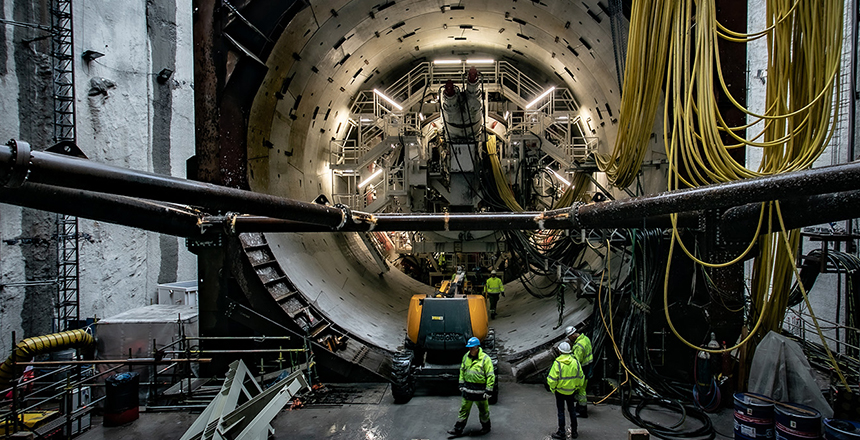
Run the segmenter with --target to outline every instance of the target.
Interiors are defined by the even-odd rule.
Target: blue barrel
[[[735,440],[770,440],[774,439],[774,406],[768,397],[753,393],[734,393],[734,436]]]
[[[776,440],[813,440],[821,438],[821,415],[816,409],[798,404],[790,403],[777,405],[774,412],[776,433]]]
[[[854,421],[838,419],[830,419],[824,418],[824,440],[860,440],[860,423]]]

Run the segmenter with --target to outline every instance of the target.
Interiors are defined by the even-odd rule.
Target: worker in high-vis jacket
[[[576,414],[575,410],[576,396],[584,386],[584,376],[580,364],[571,354],[571,346],[566,340],[559,344],[558,349],[561,354],[555,359],[547,377],[547,383],[551,392],[555,395],[558,419],[558,430],[550,436],[554,439],[566,439],[564,408],[566,402],[571,421],[571,437],[575,439],[578,435]]]
[[[476,337],[471,337],[467,342],[466,346],[469,350],[464,356],[461,364],[459,376],[459,386],[462,396],[462,400],[457,421],[452,429],[447,433],[457,436],[462,435],[468,419],[473,403],[478,407],[481,430],[477,433],[485,434],[490,432],[491,426],[488,400],[492,392],[496,379],[491,358],[480,348],[480,340]]]
[[[489,298],[490,306],[490,318],[496,318],[496,309],[500,296],[504,296],[504,285],[501,279],[497,277],[497,272],[494,268],[491,272],[491,276],[486,280],[485,287],[485,292]]]
[[[569,326],[565,331],[569,342],[572,348],[572,354],[580,363],[585,378],[581,394],[577,395],[577,408],[578,416],[582,418],[587,418],[587,400],[585,391],[588,381],[592,377],[593,369],[593,357],[591,340],[587,335],[583,334],[579,327]]]

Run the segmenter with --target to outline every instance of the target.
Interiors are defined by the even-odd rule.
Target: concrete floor
[[[272,423],[275,429],[275,439],[331,439],[354,440],[423,439],[430,440],[445,439],[448,435],[444,432],[454,424],[460,400],[459,396],[439,392],[439,387],[427,387],[418,390],[415,398],[405,405],[393,405],[390,388],[386,384],[368,385],[366,391],[345,400],[358,403],[311,403],[298,410],[282,410]],[[541,385],[503,383],[499,404],[491,406],[492,432],[483,438],[512,439],[548,439],[556,427],[556,410],[553,397]],[[166,440],[179,438],[198,416],[187,412],[153,412],[141,414],[140,419],[125,426],[104,429],[99,417],[93,418],[93,427],[78,438],[82,440],[122,439],[127,440]],[[627,439],[627,429],[637,427],[624,418],[619,406],[615,405],[590,406],[588,419],[578,419],[580,439],[608,440]],[[711,417],[719,434],[732,435],[732,411],[725,409]],[[642,414],[651,420],[674,424],[678,415],[647,410]],[[473,408],[467,429],[480,427],[477,410]]]

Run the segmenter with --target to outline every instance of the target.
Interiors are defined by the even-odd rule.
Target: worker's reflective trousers
[[[464,421],[468,419],[473,403],[477,406],[479,413],[479,420],[482,422],[488,422],[490,418],[489,404],[488,400],[479,400],[475,401],[469,400],[463,397],[457,420]]]

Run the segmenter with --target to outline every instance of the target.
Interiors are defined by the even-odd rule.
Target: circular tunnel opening
[[[345,144],[355,140],[363,125],[382,124],[379,145],[392,136],[398,139],[402,157],[411,153],[402,134],[385,134],[392,124],[414,124],[414,139],[426,149],[422,153],[432,158],[431,143],[447,141],[436,132],[445,120],[439,96],[441,83],[426,80],[435,72],[465,72],[479,59],[482,77],[493,77],[493,85],[482,92],[484,129],[510,151],[526,148],[514,142],[541,144],[544,133],[526,129],[517,137],[510,136],[514,122],[531,126],[568,124],[575,119],[576,134],[592,143],[593,149],[609,146],[616,133],[611,113],[620,103],[608,20],[596,20],[584,4],[463,3],[456,8],[417,1],[390,2],[352,1],[323,19],[308,8],[297,11],[278,34],[266,63],[267,72],[253,99],[247,130],[249,184],[253,190],[310,202],[323,194],[331,201],[364,210],[376,200],[367,197],[377,167],[383,169],[382,180],[393,174],[382,159],[360,164],[360,171],[342,165]],[[452,244],[435,252],[425,247],[413,255],[397,252],[396,234],[332,233],[269,233],[256,238],[266,244],[289,286],[263,282],[275,300],[292,318],[323,321],[366,346],[390,354],[402,348],[406,333],[406,316],[410,297],[417,293],[433,294],[439,279],[451,275],[443,269],[434,277],[415,276],[408,267],[404,273],[404,260],[426,265],[442,253],[460,264],[474,262],[457,256],[473,255],[485,269],[505,267],[506,288],[495,319],[490,322],[503,355],[525,354],[561,338],[564,326],[577,324],[588,318],[592,308],[574,282],[563,288],[564,307],[560,309],[557,294],[561,281],[550,266],[531,270],[527,258],[511,248],[511,237],[492,231],[421,233],[421,241]],[[566,96],[566,114],[530,111],[527,104],[552,87],[566,92],[545,99],[553,103]],[[556,257],[568,267],[585,267],[598,256],[573,253]],[[435,212],[440,208],[395,202],[384,208],[391,212]],[[537,172],[544,181],[558,182],[567,175],[561,166],[547,166]],[[338,181],[351,171],[359,191]],[[406,188],[390,200],[419,199]],[[551,190],[536,183],[531,191],[541,197],[550,195]],[[398,233],[413,247],[418,247],[413,232]],[[389,109],[381,114],[367,112],[368,105]],[[294,309],[303,307],[311,308],[311,319]],[[469,205],[448,204],[443,209],[457,210]],[[508,260],[508,267],[498,265],[499,258]],[[423,83],[413,77],[425,74]]]

